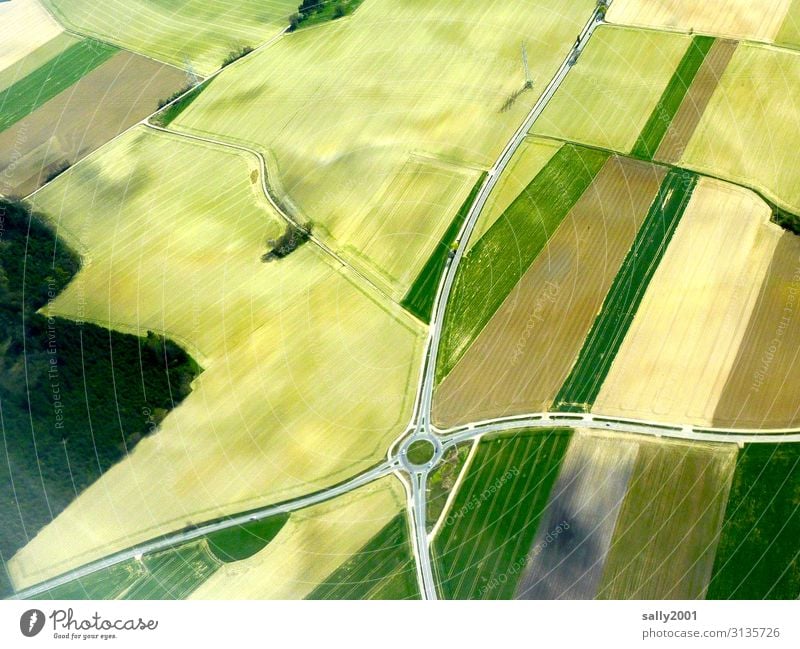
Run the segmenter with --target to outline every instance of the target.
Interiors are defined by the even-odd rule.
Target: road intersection
[[[430,548],[432,537],[427,531],[426,514],[428,477],[446,451],[454,445],[476,440],[486,435],[530,428],[591,428],[702,442],[753,443],[800,442],[800,430],[786,429],[753,432],[624,418],[617,418],[585,413],[541,412],[494,418],[447,429],[439,429],[432,424],[431,415],[437,358],[445,313],[459,265],[464,257],[469,239],[489,196],[515,153],[580,56],[597,27],[603,24],[604,9],[597,7],[557,71],[491,168],[469,211],[457,238],[457,247],[448,261],[439,285],[425,348],[422,368],[410,423],[389,449],[386,460],[370,470],[332,487],[292,500],[193,526],[137,545],[92,562],[16,593],[14,599],[22,599],[41,594],[55,587],[147,553],[167,549],[218,531],[311,506],[337,497],[392,474],[400,478],[405,487],[413,553],[416,561],[419,589],[423,599],[438,599]],[[262,155],[253,149],[208,138],[180,133],[184,137],[248,152],[258,158],[263,192],[278,213],[289,223],[303,227],[286,213],[271,195],[267,181],[266,164]],[[311,241],[339,264],[351,270],[369,287],[388,298],[379,287],[312,234]],[[408,457],[409,445],[418,440],[427,440],[435,447],[431,459],[423,465],[414,464]],[[148,127],[175,134],[173,131],[147,123]]]

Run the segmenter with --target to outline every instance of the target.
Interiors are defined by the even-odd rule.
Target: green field
[[[607,153],[568,144],[562,147],[473,247],[463,259],[455,281],[444,321],[437,374],[440,381],[450,371],[535,259],[571,208],[587,188],[608,157]]]
[[[521,577],[542,515],[572,434],[563,430],[537,430],[483,440],[443,525],[433,543],[434,566],[442,597],[449,599],[513,599],[517,582]]]
[[[163,0],[106,0],[100,9],[94,0],[43,0],[45,4],[62,24],[73,31],[91,36],[181,67],[193,67],[199,74],[206,75],[217,69],[232,52],[240,51],[244,47],[254,47],[266,41],[288,25],[288,17],[297,7],[299,0],[239,0],[234,3],[223,0],[183,0],[179,2],[167,2]]]
[[[306,599],[360,600],[365,599],[387,599],[394,600],[419,598],[415,563],[412,556],[409,538],[409,530],[405,513],[401,513],[391,520],[384,528],[313,591]]]
[[[554,402],[559,410],[587,411],[595,400],[648,286],[665,252],[695,187],[697,177],[689,172],[673,169],[667,175],[638,232],[634,243],[612,285],[600,311],[584,343],[577,360]]]
[[[714,571],[707,595],[708,599],[797,599],[800,595],[800,551],[797,546],[800,535],[800,444],[750,444],[739,452],[714,567]]]
[[[694,36],[678,67],[632,149],[632,155],[651,161],[681,104],[708,52],[712,48],[715,38],[706,36]]]
[[[118,48],[88,39],[77,42],[59,53],[46,63],[9,86],[0,93],[0,131],[6,129],[64,90],[68,88],[89,72],[99,66],[117,52]]]
[[[472,205],[486,177],[486,171],[481,175],[437,245],[400,304],[425,323],[430,322],[439,283],[446,266],[448,256],[456,243],[456,239]]]

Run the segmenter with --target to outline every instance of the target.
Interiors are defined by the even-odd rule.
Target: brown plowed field
[[[478,419],[540,410],[549,406],[572,366],[608,290],[663,179],[664,170],[654,165],[618,157],[611,157],[553,235],[547,246],[532,264],[461,360],[437,390],[434,403],[434,420],[440,425],[449,426]]]
[[[723,520],[735,464],[737,448],[735,444],[709,445],[661,440],[647,441],[641,442],[606,561],[599,597],[609,599],[694,599],[704,597],[712,572],[719,533]]]
[[[736,359],[713,417],[713,425],[737,427],[796,427],[800,422],[800,400],[797,395],[800,382],[800,238],[788,232],[781,236],[768,270]]]
[[[717,39],[714,43],[704,60],[670,125],[656,153],[656,160],[672,163],[679,161],[717,86],[736,48],[737,42]]]
[[[158,101],[169,96],[187,83],[185,72],[129,52],[120,52],[76,83],[0,134],[0,174],[2,181],[1,192],[10,196],[24,197],[43,184],[54,171],[75,162],[157,109]]]

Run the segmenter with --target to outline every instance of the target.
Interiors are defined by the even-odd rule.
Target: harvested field
[[[445,315],[437,369],[437,379],[443,379],[460,359],[542,250],[573,206],[587,189],[608,158],[608,154],[568,144],[560,148],[547,165],[530,183],[464,258],[459,268]]]
[[[389,522],[382,530],[308,595],[306,599],[356,600],[379,599],[399,600],[404,599],[419,599],[416,565],[412,552],[406,512],[402,512]]]
[[[562,410],[587,411],[594,402],[630,326],[652,277],[666,250],[694,189],[696,178],[690,173],[671,169],[666,176],[655,199],[651,204],[643,224],[636,233],[636,238],[621,266],[574,364],[555,400],[555,407]]]
[[[525,565],[526,555],[536,534],[542,514],[569,443],[571,431],[540,429],[482,440],[462,484],[432,545],[434,568],[441,597],[447,599],[511,599]]]
[[[800,535],[800,444],[794,443],[746,445],[739,453],[715,563],[713,577],[707,595],[709,599],[775,599],[796,600],[800,595],[800,557],[797,540]]]
[[[11,65],[0,70],[0,92],[36,70],[58,56],[63,52],[80,41],[79,38],[66,33],[61,33],[43,44]]]
[[[678,163],[706,108],[737,46],[735,41],[716,39],[693,80],[667,130],[655,154],[655,159],[670,163]]]
[[[389,219],[368,258],[383,271],[410,267],[429,258],[481,170],[490,166],[543,90],[543,82],[521,96],[508,110],[501,110],[508,97],[521,89],[520,47],[522,39],[538,53],[528,61],[535,79],[551,79],[594,6],[594,0],[575,0],[566,5],[560,0],[494,0],[477,6],[455,0],[421,3],[415,0],[369,0],[350,17],[315,28],[298,30],[226,70],[171,124],[174,129],[249,145],[265,153],[270,165],[270,183],[278,199],[302,221],[313,221],[322,239],[349,260],[354,250],[362,250],[364,233],[356,225],[366,219]],[[417,174],[405,192],[415,200],[398,202],[398,191],[385,191],[392,182],[407,173],[409,160],[423,159],[445,164],[451,171],[445,175]],[[451,174],[459,167],[463,181],[459,200],[435,199],[427,208],[416,203],[417,184],[441,180],[437,197],[453,191]],[[411,284],[399,279],[392,294],[402,297]],[[374,281],[386,281],[377,273]]]
[[[727,36],[732,38],[773,41],[793,0],[761,0],[756,11],[752,2],[748,0],[717,0],[712,3],[693,0],[626,0],[612,3],[606,18],[613,23],[674,30]]]
[[[53,174],[71,165],[130,126],[156,110],[160,100],[171,95],[185,85],[185,75],[177,69],[128,52],[120,52],[0,134],[0,172],[3,176],[3,194],[22,197],[35,190]]]
[[[421,326],[399,306],[379,303],[347,271],[334,267],[311,243],[275,263],[260,262],[267,241],[284,231],[254,180],[258,167],[252,156],[141,128],[131,131],[95,156],[80,163],[36,194],[36,205],[59,223],[59,233],[77,244],[87,255],[81,272],[52,305],[54,314],[106,323],[131,332],[164,331],[193,351],[205,371],[196,381],[191,395],[163,421],[157,433],[142,440],[132,453],[80,496],[9,563],[18,588],[135,542],[196,522],[294,497],[338,482],[377,463],[409,419],[423,338]]]
[[[434,404],[434,419],[438,425],[446,426],[498,416],[540,411],[548,408],[565,380],[587,334],[651,204],[657,194],[666,170],[651,164],[613,156],[608,160],[497,311],[459,362],[437,389]]]
[[[800,426],[800,400],[797,395],[800,382],[800,237],[788,232],[781,235],[762,285],[734,363],[714,413],[713,422],[714,426],[757,428],[794,428]]]
[[[710,445],[660,440],[656,441],[639,439],[635,465],[618,519],[603,573],[602,585],[597,597],[608,599],[699,599],[704,597],[711,576],[716,549],[734,469],[737,445]]]
[[[736,49],[714,94],[681,159],[681,165],[757,189],[772,201],[794,213],[800,213],[800,110],[800,52],[750,43],[741,43]]]
[[[599,588],[606,559],[617,519],[636,460],[637,446],[633,439],[582,430],[573,435],[534,542],[527,556],[525,573],[516,592],[517,599],[592,599]]]
[[[631,150],[662,96],[691,41],[690,37],[675,33],[647,31],[603,25],[595,32],[586,48],[533,129],[533,133],[592,145],[627,153]]]
[[[562,146],[562,142],[543,138],[528,137],[520,146],[493,189],[484,206],[473,230],[468,246],[469,251],[491,227],[504,213],[511,204],[526,188]]]
[[[348,561],[355,556],[398,515],[405,503],[405,495],[399,480],[390,476],[332,500],[291,514],[289,521],[266,548],[251,558],[223,567],[191,595],[191,599],[301,599],[310,595]]]
[[[42,0],[45,4],[64,25],[76,32],[91,35],[177,66],[194,68],[199,74],[206,75],[220,67],[228,55],[245,47],[254,47],[266,41],[288,25],[288,18],[297,8],[298,0],[239,0],[234,3],[223,0],[184,0],[178,3],[147,0],[106,0],[100,8],[94,0]]]
[[[40,4],[37,0],[13,0],[0,3],[0,72],[10,68],[29,55],[63,32],[61,27]]]
[[[592,409],[596,413],[702,425],[710,423],[739,349],[772,255],[782,231],[769,221],[770,208],[751,191],[704,177],[698,183],[669,247],[653,277]]]
[[[705,36],[695,36],[683,56],[677,68],[654,110],[639,136],[631,152],[634,156],[647,159],[652,159],[687,93],[707,54],[713,45],[715,39]]]

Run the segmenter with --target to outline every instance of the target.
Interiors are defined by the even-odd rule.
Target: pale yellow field
[[[75,167],[36,195],[36,205],[51,214],[61,230],[81,242],[88,256],[85,267],[53,305],[54,312],[68,317],[90,319],[143,334],[148,329],[166,332],[194,352],[205,368],[189,397],[165,419],[158,433],[142,440],[132,454],[84,492],[11,561],[10,568],[18,588],[115,550],[195,522],[297,496],[338,482],[377,463],[409,420],[423,334],[417,322],[397,305],[379,303],[350,273],[332,265],[311,243],[282,260],[265,265],[258,257],[266,250],[265,239],[282,229],[253,183],[256,163],[248,157],[139,128]]]
[[[603,26],[597,30],[579,59],[533,129],[534,133],[626,152],[630,151],[665,89],[690,42],[690,37],[678,33],[649,31],[611,26]]]
[[[407,0],[368,0],[349,19],[287,35],[271,47],[224,71],[171,126],[177,129],[242,143],[262,150],[270,160],[270,181],[279,197],[303,219],[313,221],[326,242],[348,258],[348,250],[364,250],[367,241],[369,259],[379,270],[374,281],[393,276],[393,294],[406,293],[409,274],[398,275],[397,268],[414,267],[434,250],[437,236],[454,217],[458,199],[480,168],[489,168],[560,64],[595,5],[592,0],[576,0],[565,5],[561,0],[491,0],[477,5],[457,0],[426,2]],[[403,176],[419,155],[449,163],[450,173],[418,174],[414,183],[403,188]],[[502,106],[524,83],[521,48],[526,41],[535,89],[522,94],[508,111]],[[386,221],[377,232],[358,228],[365,218]],[[464,168],[465,186],[455,191],[452,175],[458,166]],[[397,191],[414,198],[397,202]]]
[[[342,222],[342,229],[336,233],[336,239],[350,242],[342,250],[355,265],[368,274],[389,294],[399,302],[427,260],[429,248],[437,243],[449,224],[446,220],[435,218],[439,214],[455,214],[478,178],[478,171],[444,164],[435,160],[420,158],[411,158],[380,192],[379,207],[363,209],[360,218]]]
[[[0,71],[10,67],[41,46],[62,33],[62,28],[39,3],[38,0],[10,0],[6,2],[0,2]]]
[[[597,413],[682,423],[709,424],[734,362],[769,263],[782,231],[769,221],[770,208],[749,190],[704,177],[699,182],[660,265],[656,271],[592,410]]]
[[[245,46],[255,47],[276,35],[288,25],[288,16],[296,10],[299,2],[291,0],[149,0],[42,0],[63,24],[75,32],[91,36],[181,67],[191,67],[199,74],[206,75],[219,68],[227,56]]]
[[[757,4],[750,0],[716,0],[712,2],[693,0],[615,0],[607,13],[607,20],[613,23],[682,31],[727,36],[731,38],[773,41],[793,0],[758,0]]]
[[[757,188],[777,203],[795,212],[800,212],[800,113],[797,109],[800,104],[800,52],[742,42],[737,48],[681,160],[682,165]]]
[[[520,194],[556,153],[562,144],[556,141],[538,138],[528,138],[523,142],[506,168],[491,193],[478,219],[469,243],[470,249],[480,238],[496,221],[513,201]]]
[[[401,510],[405,502],[404,492],[399,480],[392,475],[328,502],[291,514],[288,522],[266,548],[247,560],[225,565],[191,595],[190,599],[303,599],[372,538]]]

